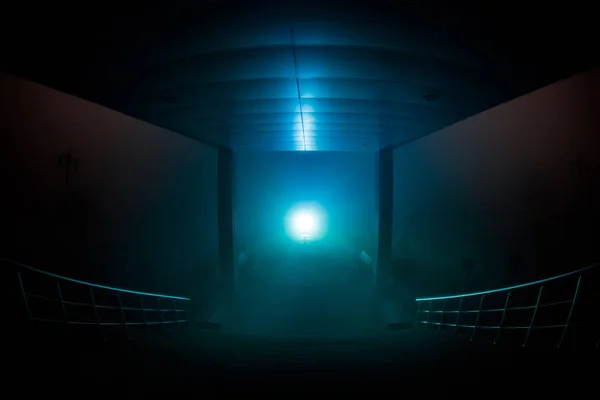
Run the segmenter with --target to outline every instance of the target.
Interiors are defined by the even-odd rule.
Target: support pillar
[[[227,296],[233,294],[235,287],[234,241],[233,222],[233,208],[234,176],[233,153],[231,149],[227,149],[219,148],[218,153],[217,169],[218,213],[219,265],[219,277],[221,293]]]
[[[393,205],[393,149],[389,148],[380,150],[378,156],[378,198],[379,202],[378,223],[378,240],[377,263],[377,285],[381,287],[390,278],[390,273],[392,254]]]

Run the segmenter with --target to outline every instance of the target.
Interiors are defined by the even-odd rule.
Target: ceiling
[[[595,65],[598,59],[593,38],[593,14],[574,2],[530,10],[507,1],[462,8],[459,2],[378,0],[351,1],[309,0],[294,2],[263,0],[146,1],[144,9],[108,1],[100,3],[66,4],[32,12],[18,6],[5,14],[2,22],[2,69],[163,127],[208,144],[243,150],[371,151],[401,145],[501,103]]]

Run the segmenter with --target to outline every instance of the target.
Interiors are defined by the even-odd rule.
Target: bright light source
[[[314,215],[309,212],[305,211],[299,213],[294,216],[293,223],[294,230],[301,236],[312,236],[315,232],[317,226]]]
[[[324,234],[326,226],[326,220],[325,215],[317,205],[313,204],[300,204],[302,205],[297,205],[289,211],[286,217],[286,230],[289,236],[295,240],[305,241],[309,240],[311,241],[320,239]]]

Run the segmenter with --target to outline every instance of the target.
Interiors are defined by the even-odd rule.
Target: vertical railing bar
[[[122,319],[123,326],[125,333],[129,340],[131,338],[129,334],[129,330],[127,326],[127,322],[124,310],[123,309],[121,297],[119,292],[116,292],[120,311]]]
[[[581,274],[578,278],[576,287],[575,292],[573,298],[571,302],[571,306],[567,318],[566,322],[564,326],[562,334],[558,344],[557,347],[558,348],[560,347],[565,337],[567,330],[569,326],[570,322],[577,298],[579,292],[582,279],[582,278]]]
[[[157,301],[158,301],[159,315],[161,322],[161,326],[164,331],[165,328],[165,324],[162,307],[161,298],[159,297],[158,296]]]
[[[481,313],[482,309],[483,302],[485,297],[485,294],[481,296],[479,306],[475,324],[473,330],[470,340],[471,341],[473,341],[478,327]]]
[[[24,286],[20,271],[17,271],[20,287],[24,302],[30,323],[33,322],[32,315],[27,298],[27,294],[24,289]]]
[[[56,279],[57,291],[61,305],[66,326],[72,336],[73,340],[74,339],[73,332],[72,334],[69,322],[68,315],[64,301],[61,288],[60,286],[60,282]]]
[[[430,299],[429,303],[427,320],[426,321],[426,329],[428,329],[430,322],[432,312],[432,303]]]
[[[456,333],[458,331],[458,327],[461,313],[462,309],[463,302],[463,298],[461,298],[459,303],[459,307],[457,313],[457,317],[455,321],[454,333]]]
[[[94,294],[93,289],[90,285],[89,287],[90,295],[96,320],[98,324],[98,329],[103,341],[105,342],[106,340],[102,327],[98,312]]]
[[[417,307],[415,323],[416,323],[416,328],[420,327],[419,326],[419,322],[420,308],[420,303],[421,302],[417,301]]]
[[[509,301],[512,291],[509,291],[507,294],[505,303],[505,307],[504,307],[501,319],[496,337],[495,341],[494,339],[494,344],[497,344],[498,341],[503,327],[509,302]]]
[[[534,322],[539,306],[544,286],[542,285],[541,284],[539,291],[537,298],[537,299],[533,313],[528,330],[527,331],[522,347],[525,347],[527,343],[531,333],[532,327],[533,329]]]
[[[144,305],[143,299],[143,295],[141,295],[139,296],[140,300],[140,304],[143,318],[145,327],[145,332],[146,330],[147,335],[150,335],[147,317]]]
[[[443,302],[440,319],[440,322],[438,326],[438,331],[441,330],[443,324],[444,316],[446,305],[447,300],[445,299],[444,298]]]
[[[61,307],[63,311],[63,315],[66,323],[68,324],[68,322],[69,322],[65,304],[63,299],[62,292],[59,281],[57,280],[56,282],[58,295],[61,305]]]

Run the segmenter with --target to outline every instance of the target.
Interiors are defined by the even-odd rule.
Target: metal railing
[[[451,329],[455,332],[468,330],[471,342],[482,332],[491,332],[496,345],[508,332],[520,332],[521,335],[511,337],[525,347],[530,343],[533,331],[556,331],[550,340],[559,348],[564,345],[568,332],[574,328],[587,327],[589,344],[600,345],[600,333],[597,328],[600,318],[598,311],[597,297],[599,293],[597,275],[600,270],[600,264],[594,264],[584,268],[560,275],[532,282],[494,290],[449,296],[421,298],[416,299],[417,306],[416,317],[417,326],[424,325],[426,329],[433,327],[439,330]],[[584,276],[588,285],[583,291]]]
[[[86,282],[43,271],[8,259],[2,259],[15,267],[22,298],[29,322],[36,323],[63,324],[74,334],[72,327],[91,327],[106,342],[108,330],[116,328],[131,339],[131,329],[137,327],[144,328],[147,334],[154,327],[161,329],[186,325],[190,322],[189,307],[190,298],[128,290]]]

